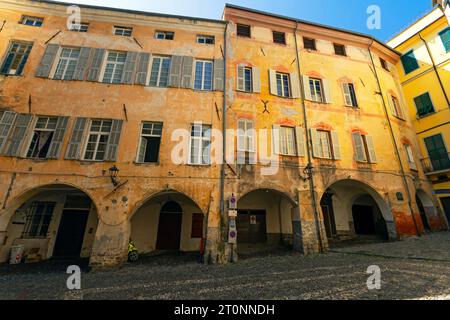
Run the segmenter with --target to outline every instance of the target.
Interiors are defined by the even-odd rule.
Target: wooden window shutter
[[[279,125],[273,125],[272,132],[273,150],[273,154],[277,154],[276,155],[280,154],[280,139],[281,129]]]
[[[120,138],[123,124],[123,120],[113,120],[112,123],[111,132],[108,141],[106,149],[105,157],[104,161],[116,161],[118,152]]]
[[[297,155],[300,157],[304,157],[306,154],[306,147],[305,138],[303,130],[303,128],[299,126],[296,126],[295,129],[296,140],[297,150]]]
[[[9,111],[5,111],[1,114],[0,119],[0,154],[3,154],[2,151],[4,147],[5,146],[10,133],[17,115],[17,113],[15,112]]]
[[[322,82],[323,92],[324,102],[327,103],[332,103],[331,93],[331,89],[329,80],[323,79]]]
[[[301,98],[301,93],[299,77],[298,73],[291,73],[290,76],[290,82],[291,86],[292,98],[296,99]]]
[[[67,117],[58,117],[58,118],[54,135],[51,143],[49,149],[47,158],[52,159],[58,159],[60,155],[60,153],[62,146],[69,118]]]
[[[387,95],[388,103],[390,107],[392,115],[394,116],[398,116],[398,114],[394,104],[392,95],[388,94]]]
[[[355,160],[361,162],[365,162],[367,161],[366,156],[364,144],[363,139],[360,133],[359,132],[356,132],[352,133],[352,135],[353,140],[355,149]]]
[[[144,85],[144,87],[147,83],[147,79],[150,60],[151,55],[149,54],[151,53],[140,52],[142,53],[139,53],[137,65],[135,78],[134,82],[135,84]]]
[[[351,91],[350,90],[349,85],[348,83],[344,83],[343,86],[344,98],[346,107],[347,106],[353,106]]]
[[[224,60],[222,59],[215,59],[214,62],[214,90],[217,91],[223,91],[224,89],[224,79],[225,71]]]
[[[245,91],[245,66],[243,65],[238,65],[237,68],[237,90],[240,91]]]
[[[312,98],[310,86],[310,80],[308,76],[303,75],[302,77],[304,90],[305,97],[305,101],[306,100],[312,101]]]
[[[270,93],[273,95],[278,95],[277,84],[276,73],[274,70],[270,69],[269,68],[269,72],[270,88]]]
[[[260,72],[260,68],[256,67],[253,67],[252,70],[252,80],[253,92],[256,93],[260,93],[261,91],[261,83]]]
[[[333,156],[335,160],[340,160],[341,158],[340,144],[338,132],[336,131],[331,131],[331,136],[333,152]]]
[[[90,81],[98,82],[99,81],[100,73],[106,50],[104,49],[95,48],[93,51],[93,56],[89,69],[88,68],[87,80]]]
[[[72,79],[81,81],[85,80],[86,74],[86,72],[88,65],[91,53],[91,48],[83,47],[80,50],[80,54],[77,63]]]
[[[311,138],[313,149],[312,147],[313,155],[314,157],[321,158],[323,157],[322,151],[321,144],[319,137],[315,128],[311,128],[310,131]]]
[[[46,49],[42,58],[40,64],[37,68],[36,73],[36,77],[47,78],[49,77],[52,66],[57,54],[59,50],[59,45],[53,44],[49,44],[46,48]]]
[[[85,130],[88,120],[87,118],[77,118],[75,122],[74,126],[72,130],[72,134],[67,148],[65,159],[72,160],[77,160],[81,158],[81,147]]]
[[[15,121],[13,126],[11,129],[11,134],[8,140],[6,148],[4,154],[6,156],[20,156],[20,152],[30,123],[33,117],[32,115],[28,114],[18,114]]]
[[[181,77],[182,71],[183,57],[181,56],[172,56],[170,72],[169,86],[178,88],[181,87]]]
[[[183,56],[182,65],[182,83],[181,87],[184,88],[193,88],[192,81],[193,83],[192,78],[194,60],[193,57],[185,56]]]
[[[375,149],[372,136],[365,136],[367,146],[369,157],[369,161],[372,163],[377,163],[377,158]]]
[[[410,168],[413,170],[417,170],[417,166],[416,165],[414,156],[412,151],[412,147],[409,145],[405,145],[406,153],[407,151],[407,156]]]
[[[133,83],[135,76],[136,65],[138,56],[138,52],[127,52],[127,54],[123,71],[122,76],[121,83],[124,84],[133,84]]]

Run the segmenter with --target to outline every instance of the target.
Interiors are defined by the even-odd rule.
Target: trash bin
[[[21,263],[24,250],[24,246],[22,245],[11,246],[10,264],[19,264]]]

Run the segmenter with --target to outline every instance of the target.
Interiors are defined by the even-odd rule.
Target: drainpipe
[[[408,185],[403,165],[395,137],[391,121],[390,120],[381,84],[376,67],[374,62],[372,53],[371,48],[373,44],[374,40],[372,39],[368,49],[370,56],[372,65],[374,70],[374,74],[377,81],[378,88],[382,99],[383,107],[388,124],[390,133],[396,154],[398,161],[399,161],[402,179],[405,187],[408,199],[408,204],[413,220],[417,235],[420,237],[421,235],[415,218],[414,213],[412,206],[412,199],[410,191]]]
[[[435,61],[428,44],[424,38],[422,36],[420,32],[418,34],[420,39],[422,40],[425,45],[426,48],[429,56],[432,62],[433,68],[439,82],[441,88],[449,108],[450,106],[450,100],[446,92],[441,78],[438,71]]]
[[[296,52],[298,75],[299,76],[301,93],[302,107],[304,119],[304,125],[306,141],[307,153],[308,164],[307,165],[306,171],[308,175],[310,187],[311,197],[313,207],[314,217],[316,228],[316,235],[318,239],[319,245],[319,252],[323,254],[323,246],[320,229],[320,223],[315,192],[314,177],[313,171],[312,154],[310,144],[311,143],[307,118],[305,99],[304,85],[301,70],[299,49],[298,46],[297,33],[299,24],[297,20],[296,24],[296,28],[294,30],[294,35]]]

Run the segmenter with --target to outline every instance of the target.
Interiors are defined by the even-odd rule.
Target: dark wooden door
[[[445,197],[440,199],[444,209],[445,214],[447,218],[447,220],[450,224],[450,197]]]
[[[251,243],[249,244],[267,243],[266,218],[266,211],[262,210],[238,210],[237,227],[237,235],[238,243]]]
[[[182,208],[178,203],[174,202],[167,202],[162,208],[160,212],[160,217],[159,222],[156,249],[161,250],[179,250],[180,248],[181,231],[182,223]]]
[[[63,212],[54,249],[54,256],[59,257],[79,257],[81,252],[87,222],[89,214],[89,211],[85,210],[63,210]]]
[[[371,206],[357,205],[353,205],[353,216],[354,226],[356,234],[363,235],[376,235],[376,230],[375,223],[373,213],[373,209]]]

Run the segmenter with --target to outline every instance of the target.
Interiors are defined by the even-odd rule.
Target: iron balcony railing
[[[426,158],[421,160],[425,173],[430,173],[447,170],[450,170],[450,152],[438,158]]]

